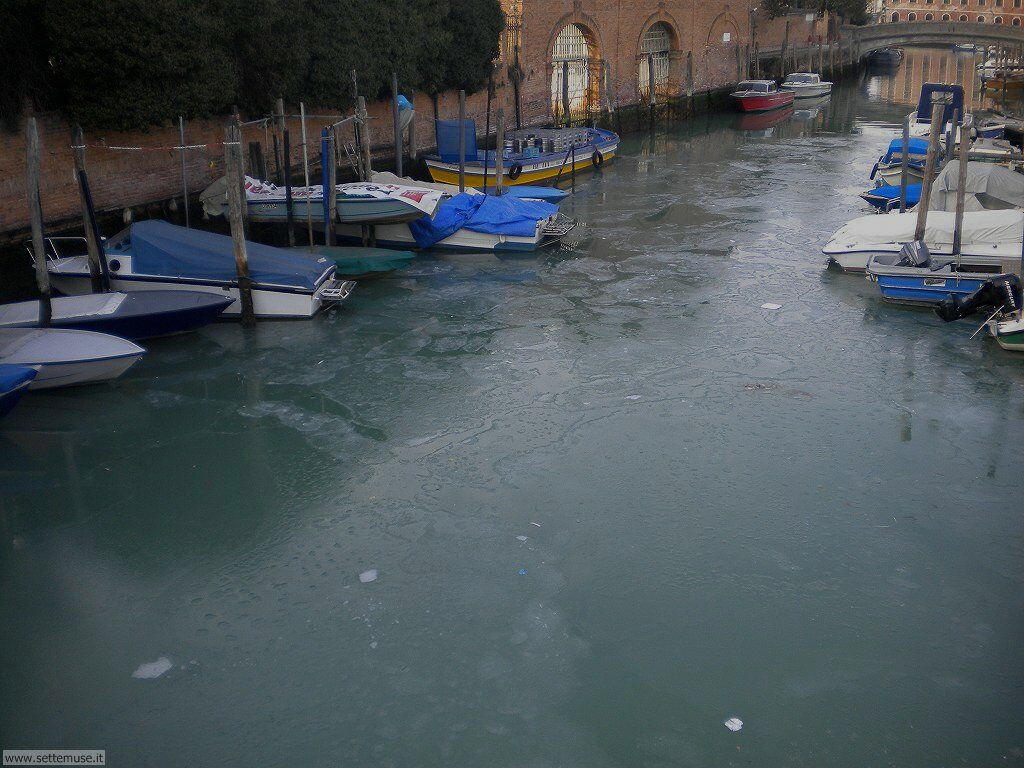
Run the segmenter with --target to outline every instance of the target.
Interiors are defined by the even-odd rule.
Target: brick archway
[[[654,93],[659,96],[671,96],[680,90],[682,78],[682,58],[680,29],[673,17],[662,9],[648,17],[643,24],[635,46],[637,96],[643,99],[649,98],[650,94],[648,83],[652,68],[654,72]]]
[[[565,123],[584,118],[600,108],[602,82],[605,76],[602,62],[600,38],[596,21],[578,10],[562,17],[554,26],[547,45],[547,59],[550,87],[550,100],[552,115],[556,123]],[[568,96],[568,113],[564,107]]]

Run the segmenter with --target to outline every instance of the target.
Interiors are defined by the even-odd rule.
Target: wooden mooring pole
[[[179,115],[179,130],[180,152],[182,181],[183,203],[186,229],[190,227],[189,192],[188,188],[187,167],[187,163],[184,120],[183,116]]]
[[[306,125],[306,119],[304,102],[300,102],[300,126],[302,142],[302,149],[306,202],[307,242],[311,252],[314,247],[312,216],[311,195],[308,154],[308,143]]]
[[[932,109],[928,148],[927,152],[920,198],[917,207],[917,220],[915,232],[915,240],[923,241],[925,237],[928,212],[928,200],[930,196],[938,151],[939,137],[942,125],[945,105],[951,101],[951,94],[942,92],[934,92],[932,96]]]
[[[911,115],[907,115],[904,120],[903,128],[901,162],[900,189],[900,213],[906,212],[907,206],[907,198],[909,151],[910,127]]]
[[[51,300],[51,290],[47,268],[43,228],[40,186],[40,146],[37,122],[33,115],[27,118],[26,133],[27,173],[27,187],[31,228],[31,238],[37,285],[40,295],[39,323],[41,327],[49,327],[52,317]]]
[[[334,156],[331,131],[325,127],[321,134],[321,173],[323,194],[322,199],[324,222],[324,244],[333,247],[335,239],[335,225],[337,198],[335,190],[335,178],[336,166],[334,162]]]
[[[282,135],[283,147],[283,162],[281,172],[285,188],[286,200],[287,237],[289,247],[295,247],[294,214],[294,203],[291,184],[291,154],[290,131],[285,117],[283,99],[279,98],[276,104],[280,131]]]
[[[496,144],[495,173],[496,179],[495,183],[496,195],[500,197],[503,193],[504,171],[503,166],[504,156],[503,158],[505,135],[505,116],[503,108],[498,108],[496,116],[497,123],[496,128]]]
[[[466,187],[465,180],[466,143],[465,130],[466,94],[465,90],[459,90],[459,97],[459,187],[460,193],[464,192]]]
[[[392,113],[394,125],[394,143],[396,176],[403,177],[403,149],[402,134],[399,117],[400,113],[398,99],[399,94],[398,89],[398,78],[397,73],[392,73]]]
[[[98,293],[110,290],[109,275],[103,251],[85,164],[85,144],[83,131],[80,126],[76,125],[73,132],[72,145],[76,177],[82,210],[83,228],[86,240],[92,291]]]
[[[241,309],[241,320],[243,327],[250,328],[255,326],[255,318],[250,277],[248,267],[247,254],[242,211],[246,203],[242,186],[238,182],[242,169],[241,132],[236,120],[232,120],[226,130],[226,139],[224,144],[228,202],[229,209],[228,214],[232,240]]]
[[[965,114],[960,123],[960,137],[958,173],[952,251],[958,267],[960,262],[962,241],[962,231],[965,206],[965,189],[967,177],[969,150],[969,132],[973,121]],[[926,205],[928,201],[923,198],[919,205]],[[956,122],[952,128],[956,131]]]

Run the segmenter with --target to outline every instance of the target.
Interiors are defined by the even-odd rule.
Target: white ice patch
[[[736,717],[731,717],[724,721],[724,726],[731,731],[736,732],[741,730],[743,726],[743,721]]]
[[[528,540],[528,536],[524,535],[520,535],[516,536],[516,539],[521,542],[525,542]]]
[[[638,394],[633,394],[635,395],[630,395],[626,396],[627,401],[628,400],[637,400],[641,399],[642,396]]]
[[[774,303],[765,303],[761,305],[762,309],[772,310],[776,310],[781,309],[782,305]]]
[[[375,569],[369,569],[359,574],[359,579],[361,583],[367,583],[375,581],[378,577],[378,571]]]
[[[159,677],[168,671],[173,667],[171,660],[166,657],[161,657],[152,662],[140,664],[136,670],[132,674],[133,678],[142,679],[151,679]]]

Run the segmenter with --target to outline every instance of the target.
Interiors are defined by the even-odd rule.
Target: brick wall
[[[509,75],[517,39],[523,74],[521,100],[523,124],[539,124],[552,120],[552,53],[556,35],[569,24],[576,24],[586,36],[590,84],[587,103],[592,110],[638,102],[640,68],[647,64],[639,49],[644,32],[658,22],[669,27],[668,82],[662,95],[672,96],[719,87],[737,81],[751,41],[751,1],[696,0],[503,0],[509,19],[495,71],[496,97],[492,108],[504,107],[510,126],[514,118],[514,98]],[[179,144],[177,124],[140,133],[100,131],[86,133],[87,165],[98,210],[115,211],[173,198],[181,193],[181,159],[173,147]],[[40,119],[43,158],[42,195],[44,216],[48,222],[66,222],[80,215],[70,144],[70,127],[61,118],[48,114]],[[24,135],[2,132],[0,136],[0,233],[7,233],[7,240],[27,228]],[[187,151],[187,173],[193,193],[223,173],[224,119],[189,122],[185,143],[210,145]],[[415,95],[414,147],[432,147],[434,105],[429,95]],[[389,145],[393,131],[389,103],[371,105],[373,139],[375,144]],[[467,116],[475,117],[481,131],[485,121],[486,93],[476,93],[467,99]],[[449,92],[438,97],[438,114],[448,118],[458,115],[458,95]],[[318,155],[319,128],[335,118],[309,116],[311,156]],[[243,141],[260,141],[269,155],[269,143],[261,125],[244,129]],[[301,162],[298,120],[291,119],[295,163]],[[779,19],[759,27],[759,38],[775,34]],[[130,151],[109,147],[140,147]]]

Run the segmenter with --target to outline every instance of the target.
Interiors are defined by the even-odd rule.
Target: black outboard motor
[[[955,296],[950,296],[940,302],[935,308],[935,312],[942,320],[949,322],[966,317],[984,308],[1001,308],[1003,312],[1009,313],[1019,310],[1022,305],[1022,290],[1020,278],[1012,274],[1000,274],[986,281],[975,291],[961,299]]]
[[[922,268],[930,265],[930,253],[925,243],[921,241],[914,241],[903,244],[899,253],[899,258],[893,266],[910,267]]]

